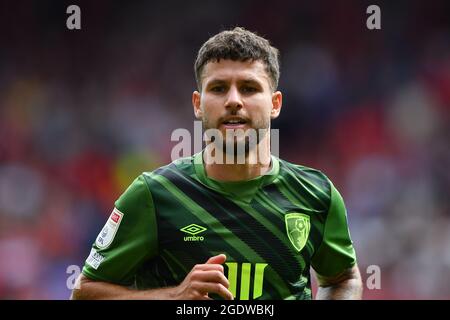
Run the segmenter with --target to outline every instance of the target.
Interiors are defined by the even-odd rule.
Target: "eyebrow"
[[[239,80],[238,79],[238,83],[249,84],[256,84],[260,86],[262,86],[261,82],[255,78],[245,78],[247,79]],[[213,79],[207,83],[207,87],[211,86],[212,85],[220,85],[227,84],[229,81],[222,79]]]
[[[227,81],[220,79],[214,79],[210,81],[207,84],[207,86],[215,85],[220,84],[226,84],[227,82]]]
[[[260,86],[262,86],[262,83],[258,80],[254,78],[248,78],[246,79],[238,82],[240,82],[246,84],[256,84]]]

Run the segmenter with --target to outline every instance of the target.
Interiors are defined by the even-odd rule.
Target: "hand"
[[[226,256],[222,254],[211,257],[205,264],[196,264],[180,285],[174,288],[173,298],[183,300],[213,300],[207,295],[210,293],[215,293],[227,300],[233,300],[233,294],[228,290],[229,286],[229,282],[224,273],[224,269],[222,265],[226,260]]]

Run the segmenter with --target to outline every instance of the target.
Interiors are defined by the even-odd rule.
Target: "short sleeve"
[[[111,282],[123,285],[131,285],[134,281],[135,272],[144,261],[154,256],[157,251],[157,229],[153,201],[143,174],[137,178],[119,198],[115,203],[115,207],[105,225],[100,232],[92,246],[90,254],[86,261],[82,272],[86,276],[94,280]]]
[[[331,197],[329,211],[325,223],[322,243],[313,257],[311,265],[318,274],[324,276],[334,276],[349,268],[353,267],[356,263],[356,255],[350,235],[347,219],[347,214],[343,198],[331,182]]]

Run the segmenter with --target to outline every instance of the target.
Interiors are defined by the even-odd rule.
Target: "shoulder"
[[[168,178],[172,177],[173,178],[180,174],[192,175],[194,171],[193,167],[194,159],[193,155],[175,160],[165,165],[155,169],[152,171],[144,171],[141,175],[146,182],[149,183],[154,180],[155,176],[162,176]]]
[[[298,193],[311,204],[317,204],[317,208],[326,212],[330,208],[332,197],[332,191],[334,187],[329,178],[320,170],[302,165],[296,164],[280,159],[279,160],[280,166],[279,179],[283,180],[281,183],[294,187],[297,192]]]
[[[330,179],[320,170],[302,165],[292,163],[285,160],[279,159],[280,165],[280,174],[285,175],[290,175],[302,181],[306,181],[310,184],[314,185],[325,191],[326,190],[330,192],[332,184]]]

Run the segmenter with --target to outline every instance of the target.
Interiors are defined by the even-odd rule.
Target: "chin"
[[[244,155],[248,154],[249,150],[249,142],[247,141],[241,140],[243,141],[236,141],[228,143],[228,142],[223,145],[223,152],[227,154],[230,154],[238,156],[239,155],[243,152],[246,154]]]

